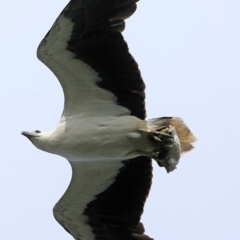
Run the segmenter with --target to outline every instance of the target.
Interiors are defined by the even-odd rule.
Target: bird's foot
[[[159,128],[154,130],[152,133],[152,137],[155,142],[157,146],[155,150],[152,154],[152,158],[157,161],[158,165],[165,168],[168,172],[172,171],[177,168],[176,167],[179,161],[181,151],[181,147],[180,142],[175,129],[173,126],[169,125],[170,126],[163,126]]]

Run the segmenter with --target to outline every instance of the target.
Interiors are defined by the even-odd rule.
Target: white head
[[[31,132],[25,131],[21,132],[21,134],[29,139],[33,144],[36,147],[41,150],[45,151],[50,152],[48,148],[50,138],[49,137],[49,133],[45,133],[38,130],[36,130]]]

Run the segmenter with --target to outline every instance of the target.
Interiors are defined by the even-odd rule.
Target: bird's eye
[[[37,133],[41,133],[41,131],[37,130],[34,131]]]

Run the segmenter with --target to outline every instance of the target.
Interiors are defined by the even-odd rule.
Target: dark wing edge
[[[124,20],[129,17],[135,12],[137,0],[82,0],[72,0],[63,11],[61,14],[70,19],[74,24],[71,38],[68,42],[67,49],[75,54],[75,58],[81,60],[91,66],[99,75],[102,80],[98,84],[98,86],[112,92],[117,98],[117,104],[121,105],[130,110],[132,115],[136,116],[141,119],[146,118],[145,105],[145,86],[138,65],[130,53],[127,45],[121,33],[125,29],[125,24]]]
[[[151,238],[144,234],[144,229],[143,224],[139,222],[143,211],[144,205],[150,191],[152,180],[152,164],[151,159],[144,157],[136,157],[138,158],[123,161],[125,166],[121,168],[115,182],[104,192],[96,196],[96,199],[89,203],[83,213],[88,216],[88,222],[92,229],[97,239],[136,240],[150,240]]]

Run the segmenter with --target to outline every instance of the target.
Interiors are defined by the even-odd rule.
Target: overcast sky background
[[[138,4],[138,10],[128,21],[124,35],[129,45],[132,54],[138,62],[147,87],[147,106],[148,118],[173,115],[182,117],[189,126],[198,139],[195,150],[182,158],[177,170],[169,175],[154,163],[154,174],[152,190],[146,204],[142,220],[148,234],[157,240],[240,240],[240,63],[240,0],[234,0],[141,0]],[[1,195],[0,240],[18,239],[23,240],[71,240],[72,238],[55,220],[52,214],[52,208],[66,190],[71,177],[71,171],[68,162],[63,158],[39,151],[24,137],[19,134],[23,130],[52,130],[58,122],[63,108],[63,94],[57,79],[36,57],[36,48],[68,1],[64,0],[14,0],[2,1],[1,8],[1,135],[0,139],[1,161],[0,175]]]

